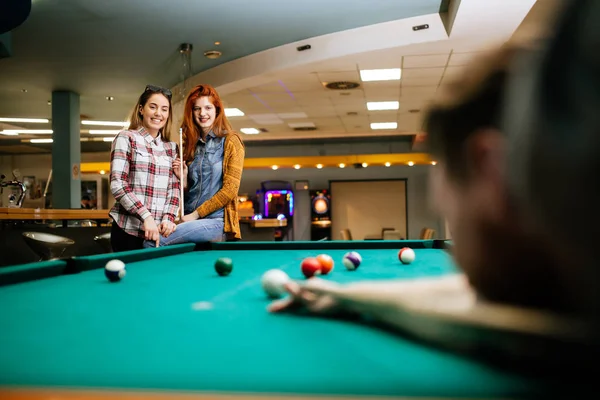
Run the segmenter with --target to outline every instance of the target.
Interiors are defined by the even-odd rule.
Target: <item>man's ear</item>
[[[470,177],[472,183],[473,193],[482,208],[488,211],[484,212],[493,220],[501,221],[504,220],[510,211],[508,200],[508,195],[505,177],[506,149],[506,138],[498,131],[494,129],[482,129],[473,135],[467,144],[466,151],[466,155],[469,161]]]
[[[504,173],[506,158],[506,139],[504,135],[496,129],[490,128],[480,130],[472,135],[467,144],[466,149],[466,153],[471,174],[477,179],[491,180],[497,184],[503,184],[504,180]]]

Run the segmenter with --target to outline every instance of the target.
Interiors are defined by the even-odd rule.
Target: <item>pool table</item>
[[[265,310],[270,301],[259,284],[262,273],[271,268],[281,268],[295,279],[304,279],[300,270],[301,259],[323,253],[330,254],[336,262],[333,272],[323,278],[339,282],[375,279],[398,279],[451,274],[458,272],[444,241],[421,241],[240,242],[199,245],[187,244],[154,249],[80,257],[0,268],[0,398],[4,399],[181,398],[211,399],[285,397],[316,398],[507,398],[539,393],[539,381],[452,351],[448,351],[363,320],[348,318],[327,319],[295,314],[270,314]],[[103,266],[115,257],[127,264],[127,274],[121,282],[111,283],[104,277]],[[351,249],[360,252],[364,261],[356,271],[346,271],[341,262],[342,255]],[[233,259],[234,269],[228,277],[219,276],[212,267],[219,256]],[[416,261],[403,266],[397,259],[397,250],[406,246],[415,249]]]

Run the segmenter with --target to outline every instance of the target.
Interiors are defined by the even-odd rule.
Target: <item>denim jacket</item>
[[[224,138],[220,137],[216,137],[211,130],[206,137],[206,143],[200,137],[196,146],[195,158],[189,166],[188,177],[188,186],[189,190],[185,199],[185,214],[191,213],[216,194],[222,188],[223,182],[223,174]],[[204,217],[205,218],[223,218],[224,214],[223,207]]]

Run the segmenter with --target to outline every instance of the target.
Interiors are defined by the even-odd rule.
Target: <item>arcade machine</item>
[[[311,240],[314,241],[331,240],[331,198],[329,190],[324,189],[322,190],[314,190],[310,191],[311,205]]]
[[[273,219],[277,221],[286,221],[285,225],[281,226],[275,230],[275,241],[281,241],[288,231],[293,226],[294,204],[294,198],[293,187],[291,183],[286,181],[262,181],[261,188],[257,193],[257,203],[255,208],[258,212],[253,218],[266,220]]]

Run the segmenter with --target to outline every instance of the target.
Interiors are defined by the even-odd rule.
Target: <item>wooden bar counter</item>
[[[0,208],[0,224],[3,225],[25,221],[62,221],[62,226],[67,227],[69,221],[75,221],[90,220],[95,221],[98,225],[109,222],[109,210],[70,209],[44,209],[22,208]]]
[[[109,210],[70,209],[43,209],[21,208],[0,208],[0,219],[5,220],[83,220],[87,219],[94,220],[105,220],[109,219]]]

